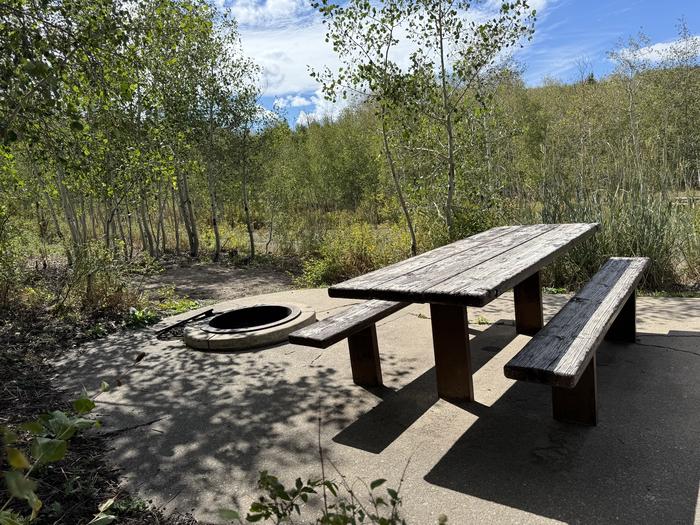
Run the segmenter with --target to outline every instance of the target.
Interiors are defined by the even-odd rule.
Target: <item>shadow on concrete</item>
[[[333,437],[333,441],[348,446],[379,454],[424,414],[438,399],[434,366],[404,387],[397,391],[386,388],[369,390],[374,394],[382,398],[381,402]],[[482,331],[470,327],[470,333],[477,335],[469,340],[474,373],[483,366],[501,349],[508,345],[517,336],[512,322],[501,320]],[[469,412],[479,409],[475,403],[457,404]]]
[[[700,362],[690,349],[700,346],[700,333],[675,339],[659,334],[640,334],[641,344],[603,344],[598,351],[599,422],[598,427],[584,427],[559,423],[551,418],[551,390],[541,385],[518,382],[508,389],[498,401],[462,435],[424,478],[427,482],[458,492],[568,523],[693,523],[700,479],[700,455],[697,450],[700,434]],[[649,336],[663,338],[664,345],[644,345]],[[680,344],[681,338],[685,347],[675,351]]]
[[[60,382],[68,388],[79,388],[84,382],[89,391],[97,391],[100,380],[105,380],[115,389],[99,399],[100,416],[104,425],[115,438],[124,441],[115,447],[114,459],[137,481],[147,478],[150,491],[176,498],[180,492],[191,493],[194,479],[199,490],[228,505],[233,494],[244,494],[253,488],[258,475],[260,455],[273,456],[278,471],[296,471],[301,464],[318,462],[317,436],[313,433],[290,435],[289,429],[303,422],[316,425],[320,417],[325,425],[341,428],[349,423],[352,404],[362,405],[352,385],[336,377],[337,370],[311,364],[316,350],[284,345],[243,352],[229,353],[200,352],[187,348],[179,341],[163,341],[138,364],[133,364],[139,349],[153,343],[152,333],[136,332],[98,342],[87,352],[80,353],[61,372]],[[230,469],[245,473],[246,481],[239,487],[222,484],[220,478],[211,475]]]

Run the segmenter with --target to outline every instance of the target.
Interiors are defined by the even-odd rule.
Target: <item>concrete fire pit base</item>
[[[184,342],[190,347],[201,350],[234,351],[263,347],[285,342],[289,334],[316,321],[315,311],[303,304],[285,302],[272,305],[239,305],[228,311],[192,324],[184,329]],[[216,328],[216,320],[237,311],[249,310],[256,307],[270,308],[271,307],[286,308],[293,312],[289,319],[279,323],[274,323],[270,326],[243,328],[228,331],[224,329]]]

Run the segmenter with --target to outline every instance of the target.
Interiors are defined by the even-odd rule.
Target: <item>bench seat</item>
[[[349,346],[353,379],[356,384],[364,386],[382,386],[381,368],[380,364],[376,331],[376,322],[406,307],[408,303],[378,300],[372,300],[353,305],[341,312],[290,334],[289,343],[320,348],[326,348],[346,338]]]
[[[646,257],[623,258],[615,257],[608,260],[599,271],[528,343],[524,348],[505,365],[504,372],[508,378],[551,385],[553,390],[554,419],[596,425],[595,352],[604,338],[620,341],[634,342],[636,336],[635,321],[635,296],[636,288],[649,262]]]

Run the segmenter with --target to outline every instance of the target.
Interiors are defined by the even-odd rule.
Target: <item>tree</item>
[[[483,106],[487,105],[489,90],[482,91],[480,82],[490,66],[494,65],[505,50],[516,45],[524,38],[530,38],[534,31],[535,10],[530,11],[527,0],[520,0],[502,3],[499,12],[483,21],[478,16],[469,18],[470,2],[450,0],[421,0],[416,3],[407,17],[407,37],[415,49],[410,56],[409,74],[396,79],[408,83],[408,88],[403,92],[411,95],[404,101],[409,111],[420,111],[442,131],[443,140],[438,140],[434,153],[445,166],[447,175],[444,215],[449,240],[455,240],[454,217],[454,204],[457,174],[457,154],[460,148],[455,132],[455,125],[466,117],[470,109],[466,102],[469,97],[473,97]]]
[[[128,17],[125,7],[112,0],[77,0],[69,2],[58,0],[7,0],[0,3],[0,18],[2,25],[0,36],[0,140],[7,143],[16,140],[19,136],[36,137],[42,133],[37,123],[54,114],[67,114],[75,128],[80,128],[80,110],[66,101],[63,95],[75,87],[78,91],[87,80],[95,89],[100,87],[105,74],[103,67],[111,54],[126,42]]]
[[[412,2],[404,0],[393,0],[382,2],[378,6],[365,0],[352,0],[342,7],[327,0],[322,0],[312,5],[323,15],[327,28],[326,41],[331,42],[343,65],[336,73],[328,70],[321,72],[312,71],[312,75],[321,82],[324,93],[331,100],[336,100],[339,94],[345,97],[351,92],[375,107],[379,121],[384,154],[411,241],[410,251],[413,256],[417,253],[417,242],[412,218],[402,188],[402,177],[390,141],[390,121],[392,113],[399,111],[403,97],[401,80],[402,74],[399,65],[394,61],[392,54],[397,44],[399,31],[413,11]]]

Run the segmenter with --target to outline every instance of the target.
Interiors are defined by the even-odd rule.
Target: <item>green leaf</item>
[[[240,520],[240,515],[237,511],[230,509],[223,509],[223,508],[218,510],[218,514],[220,518],[231,521],[236,520]]]
[[[17,471],[7,471],[3,473],[8,491],[13,496],[19,499],[30,501],[30,499],[37,498],[34,492],[36,488],[36,483],[34,480],[27,478],[21,473]]]
[[[45,432],[45,428],[43,424],[39,421],[35,421],[31,422],[23,423],[20,428],[31,433],[35,435],[43,434]]]
[[[82,397],[73,401],[72,405],[75,411],[79,414],[85,414],[90,412],[96,407],[95,402],[91,399],[86,397]]]
[[[34,492],[31,492],[26,499],[32,510],[31,516],[30,517],[30,521],[34,520],[38,514],[42,506],[42,502]]]
[[[334,483],[329,480],[326,480],[323,484],[331,493],[334,497],[337,497],[337,487]]]
[[[42,437],[36,437],[31,446],[31,454],[37,461],[43,464],[58,461],[64,458],[67,450],[67,441],[60,439],[53,439]]]
[[[3,442],[5,445],[9,445],[13,444],[17,442],[17,435],[6,427],[2,426],[0,429],[0,434],[2,434]]]
[[[28,460],[24,454],[20,450],[13,448],[7,448],[7,452],[8,462],[11,467],[18,470],[24,470],[30,468],[30,464]]]
[[[380,486],[386,482],[386,479],[379,479],[372,481],[370,484],[370,488],[373,490]]]
[[[42,423],[48,428],[55,437],[62,439],[68,439],[73,436],[77,428],[75,424],[75,420],[71,420],[63,411],[53,411],[41,418]]]

